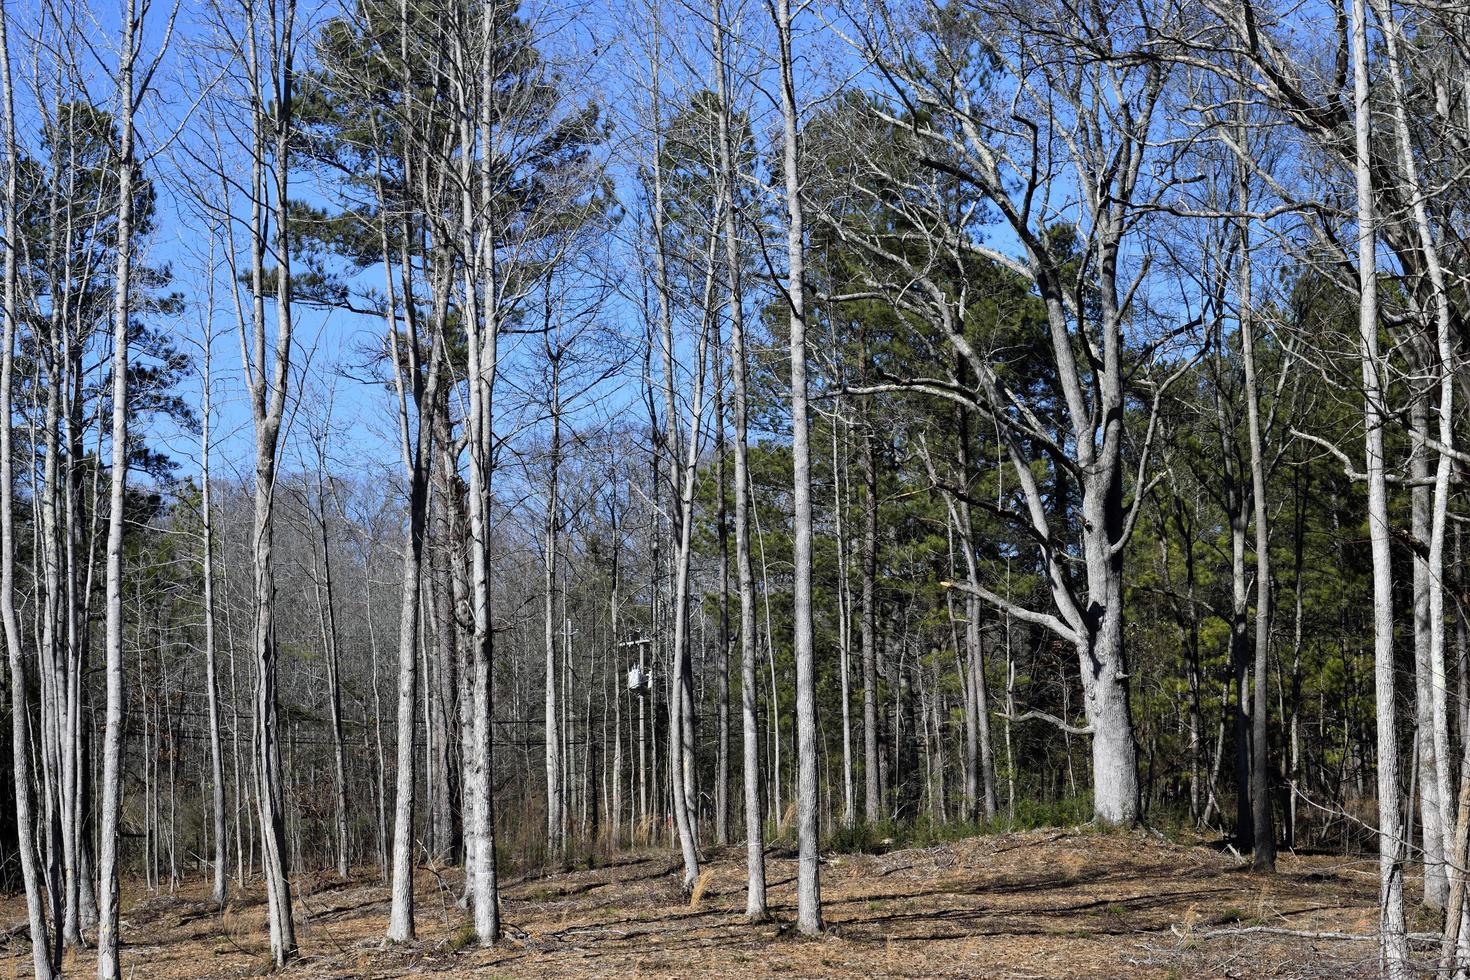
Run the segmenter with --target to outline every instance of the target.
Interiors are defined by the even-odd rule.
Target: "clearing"
[[[1254,875],[1233,855],[1206,846],[1171,843],[1147,831],[1101,834],[1084,828],[1004,834],[873,855],[830,855],[824,863],[823,887],[828,934],[816,940],[792,935],[795,855],[773,849],[768,865],[774,923],[755,926],[744,923],[743,848],[714,851],[693,905],[680,896],[677,854],[660,850],[626,852],[593,869],[507,880],[502,891],[507,940],[493,950],[464,949],[466,915],[455,906],[458,874],[422,872],[418,884],[418,943],[383,946],[388,893],[367,870],[358,881],[341,882],[328,872],[297,879],[300,958],[283,975],[303,977],[499,976],[646,977],[858,976],[1073,977],[1336,977],[1376,975],[1376,943],[1285,932],[1359,934],[1370,940],[1376,921],[1376,858],[1282,853],[1277,876]],[[153,978],[239,978],[260,975],[267,955],[262,896],[253,892],[219,913],[204,900],[208,884],[191,880],[175,895],[124,895],[124,975]],[[30,960],[19,896],[0,901],[5,943],[0,948],[0,977],[28,976]],[[84,977],[93,971],[90,954],[69,958],[67,974]]]

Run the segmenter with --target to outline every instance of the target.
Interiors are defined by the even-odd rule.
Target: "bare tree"
[[[1275,843],[1268,767],[1269,747],[1267,728],[1270,635],[1271,625],[1271,569],[1269,549],[1268,507],[1254,329],[1255,313],[1252,300],[1252,262],[1249,217],[1239,220],[1239,310],[1255,532],[1256,590],[1251,779],[1250,790],[1254,839],[1253,868],[1258,871],[1275,871]],[[1250,212],[1249,171],[1238,165],[1237,207],[1243,216]],[[1241,146],[1248,145],[1243,123],[1238,138]]]
[[[250,119],[250,156],[248,240],[249,262],[247,287],[251,302],[248,315],[237,307],[241,352],[255,436],[252,542],[255,682],[254,723],[258,811],[272,961],[279,967],[297,954],[288,865],[278,723],[278,648],[275,634],[276,590],[273,550],[275,531],[274,513],[280,436],[285,416],[293,339],[293,296],[289,186],[297,28],[295,0],[267,8],[263,24],[252,14],[247,16],[244,61]],[[274,342],[267,344],[266,300],[271,291],[277,309]],[[274,252],[275,268],[267,273],[267,253]]]
[[[225,777],[220,727],[219,687],[216,642],[214,565],[213,506],[210,465],[212,409],[211,395],[213,334],[209,318],[213,310],[213,269],[211,272],[201,348],[200,519],[200,540],[203,587],[206,690],[210,746],[212,814],[214,837],[214,867],[211,897],[214,903],[222,906],[227,899],[228,865],[225,801]]]
[[[556,645],[557,621],[556,593],[561,515],[560,511],[559,482],[562,457],[562,409],[561,377],[563,349],[559,343],[553,348],[549,323],[545,340],[545,353],[549,371],[548,408],[551,420],[551,433],[548,464],[546,513],[544,527],[544,652],[545,656],[544,711],[546,793],[546,821],[548,850],[554,861],[564,857],[566,842],[567,807],[563,792],[563,762],[558,720]],[[548,279],[546,317],[551,317],[550,295]]]
[[[413,95],[410,9],[406,1],[399,6],[399,52],[403,103],[401,147],[404,193],[417,195],[427,233],[416,225],[413,206],[407,201],[400,202],[402,225],[391,238],[397,241],[397,271],[401,280],[403,328],[399,327],[399,310],[393,290],[394,255],[386,228],[380,230],[388,303],[388,344],[397,402],[399,447],[408,489],[408,522],[402,557],[398,651],[397,758],[391,865],[392,896],[387,937],[395,942],[414,939],[414,826],[416,779],[415,740],[422,582],[429,513],[429,483],[433,466],[434,413],[439,409],[444,356],[444,333],[456,281],[452,247],[461,232],[440,216],[453,208],[452,197],[442,208],[437,193],[456,164],[452,158],[440,159],[426,135],[437,123],[432,105],[422,107]],[[409,243],[421,238],[430,242],[423,258],[429,283],[428,361],[425,366]],[[385,198],[378,178],[379,205],[386,210],[392,203]]]
[[[131,306],[133,187],[136,166],[134,120],[138,103],[134,74],[141,44],[142,14],[132,0],[128,0],[124,10],[117,76],[120,133],[119,138],[117,200],[118,249],[114,288],[111,427],[112,447],[106,569],[106,696],[100,824],[100,890],[97,970],[100,980],[120,980],[122,974],[120,957],[118,839],[122,787],[123,667],[123,560],[124,514],[128,457],[128,359]]]
[[[812,615],[812,509],[807,377],[804,216],[801,194],[799,124],[793,62],[792,10],[789,0],[775,0],[771,8],[780,56],[780,81],[783,128],[782,162],[787,220],[787,280],[785,295],[789,309],[794,507],[794,632],[796,681],[798,778],[798,928],[806,935],[822,931],[819,855],[817,727]]]
[[[45,892],[35,840],[35,793],[32,783],[30,716],[30,684],[24,660],[22,633],[15,605],[14,451],[12,433],[12,386],[18,328],[17,252],[18,154],[10,49],[10,12],[8,4],[0,4],[0,81],[3,85],[5,170],[3,272],[3,337],[0,341],[0,603],[9,667],[12,725],[11,763],[16,809],[17,845],[25,894],[33,963],[36,980],[49,980],[60,973],[44,908]]]
[[[1359,296],[1359,339],[1364,401],[1365,464],[1368,486],[1368,514],[1372,559],[1374,615],[1374,669],[1378,759],[1377,777],[1382,953],[1385,974],[1396,979],[1411,976],[1403,901],[1403,863],[1399,801],[1393,643],[1392,571],[1383,425],[1383,366],[1379,346],[1376,216],[1370,142],[1372,123],[1366,0],[1351,0],[1350,26],[1355,146],[1356,229]]]
[[[989,4],[961,13],[880,5],[849,11],[848,39],[887,79],[891,97],[872,109],[883,136],[870,146],[882,149],[899,137],[915,141],[909,153],[923,164],[922,180],[872,150],[865,161],[874,186],[856,186],[858,198],[871,198],[890,186],[904,190],[897,207],[933,250],[917,260],[895,241],[834,227],[872,259],[873,285],[905,312],[932,322],[962,359],[973,382],[960,389],[941,379],[906,376],[863,387],[862,392],[909,391],[955,401],[998,426],[1002,450],[1017,478],[1021,500],[1010,520],[1039,549],[1055,614],[1029,608],[987,587],[956,584],[1017,619],[1049,630],[1077,651],[1088,724],[1068,728],[1091,738],[1095,816],[1108,823],[1132,824],[1139,816],[1138,780],[1123,629],[1123,556],[1144,499],[1158,403],[1178,371],[1151,381],[1144,435],[1132,461],[1125,459],[1124,406],[1140,382],[1126,364],[1143,363],[1192,326],[1186,322],[1138,344],[1125,332],[1151,263],[1127,267],[1128,241],[1142,226],[1134,219],[1151,210],[1175,181],[1159,127],[1168,66],[1161,57],[1134,58],[1133,45],[1157,48],[1169,32],[1152,19],[1114,23],[1115,11],[1037,13]],[[1014,391],[962,329],[963,311],[934,276],[935,267],[952,269],[974,260],[990,262],[1030,283],[1045,309],[1049,356],[1061,394],[1055,419]],[[1015,254],[974,238],[940,203],[951,185],[988,202],[1018,244]],[[1072,554],[1063,529],[1072,509],[1049,502],[1031,466],[1038,462],[1056,468],[1076,497],[1081,540]],[[1075,183],[1075,197],[1056,199],[1049,174],[1063,166]],[[992,63],[1005,74],[1015,96],[992,100]],[[1100,56],[1077,61],[1061,52],[1095,48]],[[1082,238],[1059,238],[1050,230],[1058,221]],[[1069,261],[1074,247],[1094,257],[1078,265]],[[1059,33],[1036,28],[1042,22],[1064,25]],[[974,57],[982,37],[988,54]]]
[[[720,181],[723,203],[726,271],[729,289],[728,306],[731,328],[731,376],[734,404],[734,517],[741,659],[744,815],[747,861],[747,918],[754,923],[767,918],[763,831],[760,784],[757,658],[754,580],[750,553],[747,354],[739,212],[736,206],[738,182],[731,126],[731,98],[726,41],[727,29],[722,0],[712,0],[712,36],[719,107],[718,125]]]

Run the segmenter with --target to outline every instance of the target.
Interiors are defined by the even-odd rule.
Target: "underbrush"
[[[881,853],[891,850],[914,847],[928,847],[977,836],[1026,831],[1050,827],[1072,827],[1088,825],[1092,814],[1092,802],[1089,794],[1046,802],[1018,800],[1013,812],[1000,811],[992,820],[939,822],[927,819],[905,821],[859,822],[849,826],[836,826],[831,829],[824,843],[824,849],[834,853]],[[771,842],[779,846],[794,846],[794,829],[789,827]]]

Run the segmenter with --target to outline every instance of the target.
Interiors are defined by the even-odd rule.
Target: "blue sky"
[[[145,141],[155,155],[148,168],[160,180],[162,221],[150,247],[152,261],[169,263],[190,308],[171,325],[183,348],[197,354],[212,335],[214,419],[213,473],[225,479],[247,477],[252,463],[252,426],[242,378],[239,343],[227,277],[216,271],[214,309],[208,310],[210,234],[190,197],[194,183],[209,177],[195,175],[178,142],[159,147],[164,139],[191,140],[202,122],[194,108],[203,74],[198,56],[212,30],[192,6],[183,8],[148,113]],[[285,468],[296,469],[309,421],[318,426],[329,407],[332,419],[331,463],[347,469],[385,471],[396,476],[400,461],[395,396],[370,372],[366,352],[381,342],[383,324],[376,317],[326,310],[296,305],[289,428],[282,441]],[[542,51],[559,66],[571,106],[597,100],[615,126],[602,152],[622,209],[637,209],[636,167],[645,138],[639,127],[646,121],[647,8],[638,5],[569,7],[524,5],[520,15],[538,21]],[[609,239],[604,252],[588,258],[586,289],[599,280],[614,283],[597,315],[599,331],[620,338],[621,352],[607,343],[591,354],[624,361],[622,368],[587,390],[569,408],[568,423],[575,429],[595,428],[616,417],[645,418],[641,389],[643,320],[636,216],[628,212]],[[662,13],[667,33],[678,40],[664,48],[663,98],[667,106],[709,82],[709,26],[704,17],[670,4]],[[502,341],[502,375],[498,390],[501,434],[530,432],[538,426],[537,396],[540,338],[523,336]],[[156,421],[150,436],[168,448],[185,476],[198,471],[198,436]],[[755,78],[740,86],[736,97],[748,100],[758,133],[770,130],[772,106]],[[291,194],[314,203],[332,203],[332,188],[299,174]],[[694,356],[690,329],[680,330],[675,361],[684,387]],[[751,34],[765,21],[765,7],[746,2],[738,12],[740,29]],[[339,8],[326,4],[302,8],[306,35]],[[363,272],[358,280],[374,286],[382,281],[381,267]],[[162,32],[159,13],[150,32],[155,51]],[[191,399],[197,402],[199,377],[188,380]],[[656,375],[661,357],[655,350],[653,362]]]
[[[228,278],[209,268],[210,234],[190,196],[207,178],[181,150],[202,138],[208,107],[198,109],[199,95],[212,79],[209,51],[216,33],[200,0],[179,6],[169,47],[139,127],[147,169],[160,188],[160,219],[147,259],[170,265],[189,308],[168,325],[184,350],[197,354],[212,337],[214,385],[214,472],[223,479],[247,477],[253,451],[250,415],[245,396]],[[320,424],[329,407],[332,419],[331,464],[348,470],[398,474],[399,454],[394,397],[368,369],[367,351],[380,343],[383,325],[376,317],[296,305],[291,425],[282,441],[285,468],[297,468],[306,423]],[[635,168],[645,142],[651,0],[569,6],[550,2],[523,6],[522,15],[538,22],[544,52],[561,68],[570,103],[601,102],[616,126],[603,152],[623,208],[636,209]],[[643,417],[640,390],[642,321],[635,218],[630,212],[584,271],[589,280],[616,283],[598,314],[600,330],[620,339],[626,367],[586,392],[571,408],[572,427],[593,427],[619,415]],[[660,0],[664,31],[662,91],[667,106],[710,83],[709,25],[702,6]],[[753,67],[737,83],[736,102],[748,106],[759,145],[772,140],[775,117],[767,11],[759,0],[727,3],[735,33],[746,40],[745,61]],[[800,96],[809,107],[843,81],[853,79],[851,54],[823,25],[820,8],[803,12],[807,34],[798,41]],[[108,101],[112,95],[105,71],[116,61],[109,45],[117,33],[117,7],[107,4],[89,13],[81,51],[94,101]],[[522,336],[506,342],[501,408],[536,400],[539,338]],[[197,436],[154,421],[149,435],[173,455],[185,475],[198,471]],[[307,2],[298,13],[309,63],[309,37],[339,6]],[[331,203],[331,188],[301,173],[291,193],[310,202]],[[144,58],[160,47],[169,10],[154,1]],[[506,432],[532,433],[538,416],[530,409],[501,416]],[[691,330],[684,329],[676,359],[685,378],[693,358]],[[1014,252],[1014,236],[997,224],[993,244]],[[360,278],[374,285],[382,280],[381,269],[369,269]],[[185,382],[190,400],[197,403],[198,375]],[[241,127],[227,119],[217,120],[238,138]],[[605,344],[593,353],[610,356],[615,345]],[[213,273],[214,309],[206,302]]]

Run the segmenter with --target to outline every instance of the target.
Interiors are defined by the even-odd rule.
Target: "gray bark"
[[[720,565],[718,599],[718,632],[715,670],[716,700],[716,770],[714,798],[715,843],[722,846],[729,842],[729,743],[730,739],[729,700],[729,538],[726,502],[726,461],[723,342],[718,319],[713,318],[716,334],[714,341],[714,363],[715,385],[714,415],[716,434],[716,525]],[[727,239],[733,235],[732,221],[733,201],[728,199],[724,205],[727,217],[725,231]],[[721,94],[721,112],[723,116],[725,102]]]
[[[812,511],[806,349],[803,209],[800,192],[798,109],[793,71],[792,14],[789,0],[775,0],[773,9],[780,55],[780,78],[783,131],[782,166],[787,217],[787,275],[786,298],[789,309],[793,472],[794,487],[793,596],[793,623],[796,671],[798,851],[797,915],[799,931],[809,935],[822,931],[819,856],[817,725],[812,613]]]
[[[864,487],[864,517],[861,561],[862,565],[860,602],[861,664],[863,683],[864,821],[873,826],[882,819],[877,698],[878,692],[876,606],[878,491],[877,456],[873,445],[876,438],[871,417],[865,413],[861,434]]]
[[[213,830],[214,834],[214,863],[211,899],[217,905],[223,905],[227,898],[228,876],[228,861],[224,786],[225,781],[220,719],[218,670],[216,650],[212,503],[210,469],[211,437],[211,337],[207,329],[203,342],[201,390],[201,538],[205,642],[206,691],[209,726]]]
[[[1240,255],[1239,310],[1248,428],[1248,444],[1254,506],[1256,580],[1251,785],[1254,871],[1275,871],[1275,842],[1269,781],[1267,720],[1268,710],[1268,664],[1271,617],[1271,589],[1265,467],[1255,353],[1251,250],[1248,219],[1240,220]],[[1249,174],[1243,166],[1237,168],[1239,175],[1238,203],[1242,213],[1249,212]]]
[[[1437,378],[1437,462],[1433,483],[1433,497],[1427,530],[1428,552],[1423,561],[1424,611],[1427,622],[1427,651],[1430,740],[1435,765],[1424,775],[1433,779],[1439,837],[1438,857],[1448,860],[1451,830],[1456,824],[1451,786],[1454,763],[1450,745],[1446,679],[1445,544],[1451,479],[1455,452],[1453,415],[1455,358],[1451,305],[1439,251],[1425,201],[1427,192],[1420,178],[1408,121],[1400,52],[1401,32],[1390,5],[1375,1],[1374,9],[1382,27],[1390,77],[1391,107],[1399,161],[1410,202],[1412,222],[1428,279],[1433,319],[1434,355],[1426,359]],[[1444,871],[1435,868],[1433,899],[1445,899]],[[1431,897],[1431,851],[1426,846],[1425,897]],[[1420,639],[1418,610],[1420,561],[1416,555],[1416,643]],[[1419,487],[1415,486],[1415,517],[1420,517]],[[1463,874],[1463,865],[1455,865],[1448,875]],[[1424,432],[1414,450],[1421,454]]]
[[[391,900],[387,937],[394,941],[408,941],[415,937],[413,882],[414,817],[416,801],[414,738],[419,685],[418,666],[422,606],[421,601],[425,541],[427,535],[430,473],[432,468],[434,423],[443,357],[443,333],[452,281],[450,264],[443,250],[436,250],[427,378],[421,362],[419,329],[406,252],[400,253],[405,329],[400,335],[396,315],[390,310],[390,339],[398,400],[400,448],[409,486],[408,528],[403,550],[400,596],[395,807],[391,854]],[[410,413],[417,417],[417,426],[411,426]]]
[[[738,213],[735,206],[737,177],[730,128],[731,108],[725,40],[726,29],[720,0],[712,0],[713,37],[719,105],[719,155],[725,211],[726,266],[729,279],[729,313],[731,324],[731,373],[734,403],[734,514],[741,664],[742,752],[747,883],[746,918],[755,923],[767,918],[759,749],[761,735],[757,706],[757,657],[754,579],[750,548],[747,365]]]
[[[560,362],[548,339],[547,352],[551,372],[550,407],[552,427],[544,534],[544,709],[547,847],[552,862],[559,861],[565,854],[566,806],[563,796],[563,771],[561,741],[558,719],[559,708],[556,677],[556,596],[559,538],[559,476],[561,445]]]
[[[497,147],[491,99],[481,99],[478,120],[472,116],[468,103],[462,108],[460,173],[462,234],[465,254],[464,318],[467,328],[469,413],[466,436],[468,450],[471,584],[469,602],[473,625],[468,657],[470,700],[464,723],[470,737],[465,754],[465,797],[466,893],[473,910],[476,933],[481,945],[492,945],[500,938],[500,919],[493,789],[493,692],[491,670],[494,642],[490,555],[494,445],[494,388],[498,367],[499,313],[501,290],[495,239],[498,229],[488,226],[493,191],[490,160]],[[486,4],[482,10],[478,88],[488,92],[497,73],[494,4]],[[477,176],[481,195],[477,201],[472,189]],[[480,150],[478,162],[471,157],[476,142]]]
[[[100,980],[120,980],[122,974],[120,956],[118,842],[121,799],[123,714],[124,709],[122,571],[128,427],[128,347],[129,343],[134,153],[134,111],[136,107],[133,72],[138,40],[134,1],[128,0],[125,8],[120,62],[117,79],[121,105],[118,167],[117,262],[114,284],[111,429],[112,447],[106,569],[106,699],[103,744],[103,779],[100,818],[100,890],[97,971]]]
[[[17,846],[25,895],[34,974],[37,980],[48,980],[59,975],[59,964],[53,960],[53,948],[44,906],[45,898],[38,853],[35,846],[35,796],[31,775],[30,684],[24,661],[22,634],[15,604],[14,478],[12,428],[12,384],[17,333],[17,206],[18,160],[9,41],[9,8],[0,2],[0,80],[3,84],[5,159],[3,274],[4,278],[3,339],[0,343],[0,617],[3,621],[10,680],[12,727],[12,773],[16,812]]]
[[[843,826],[852,827],[856,821],[856,791],[854,779],[851,710],[851,593],[848,560],[848,545],[845,529],[846,495],[845,468],[840,435],[844,422],[841,399],[832,418],[832,451],[834,538],[837,566],[837,606],[839,646],[839,674],[841,697],[842,731]]]
[[[288,217],[289,157],[295,28],[295,0],[287,0],[283,7],[270,9],[267,24],[272,39],[266,56],[272,81],[269,112],[258,90],[251,93],[254,136],[250,228],[252,311],[248,344],[243,321],[241,340],[255,432],[253,549],[255,686],[254,719],[258,813],[272,963],[279,968],[297,954],[288,867],[286,829],[278,733],[277,648],[275,633],[274,503],[277,473],[277,448],[285,411],[293,326]],[[269,354],[266,339],[265,292],[266,231],[263,214],[269,210],[274,218],[276,336]],[[251,76],[259,79],[266,74],[258,49],[259,24],[250,23],[247,39]],[[268,147],[274,158],[268,173],[265,159]],[[273,184],[273,203],[266,189],[268,177]]]
[[[1392,572],[1382,416],[1383,368],[1379,351],[1376,251],[1377,235],[1370,146],[1371,114],[1366,0],[1350,0],[1350,28],[1353,87],[1359,290],[1359,339],[1364,395],[1365,452],[1374,597],[1374,671],[1378,758],[1377,776],[1382,965],[1386,974],[1394,980],[1411,976],[1403,899],[1403,860],[1398,779],[1398,755],[1394,690]]]

